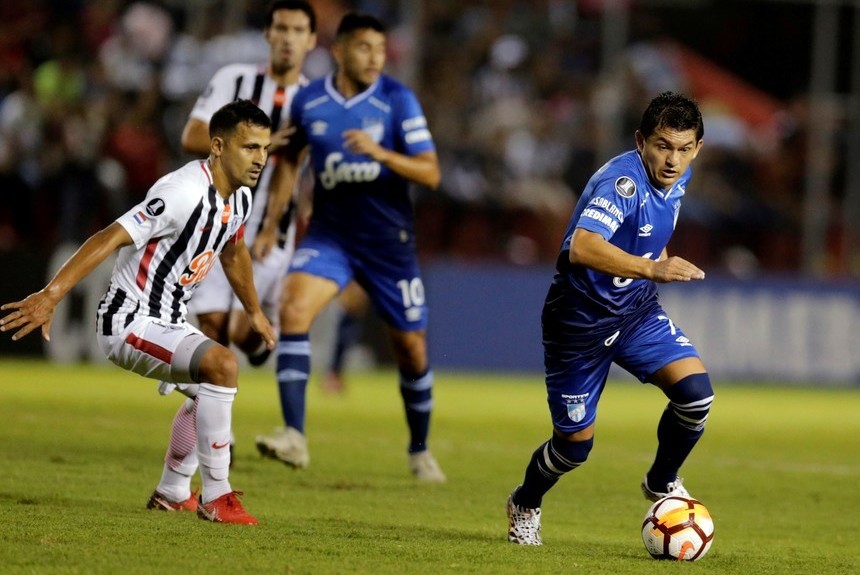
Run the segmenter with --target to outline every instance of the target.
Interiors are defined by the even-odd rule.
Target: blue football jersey
[[[332,74],[312,82],[298,92],[292,102],[290,116],[297,130],[294,136],[299,144],[309,144],[311,164],[315,175],[314,200],[312,226],[323,226],[335,233],[348,237],[402,241],[406,234],[413,236],[413,211],[408,181],[366,155],[352,153],[344,145],[344,130],[363,129],[381,146],[402,154],[413,155],[436,149],[421,107],[413,91],[384,74],[365,91],[347,100],[335,89]]]
[[[656,284],[651,280],[613,277],[582,266],[575,266],[570,263],[568,254],[574,229],[580,228],[600,234],[612,244],[630,254],[657,260],[666,246],[674,230],[685,188],[691,177],[690,167],[669,191],[651,185],[640,155],[634,150],[615,157],[599,169],[589,181],[575,208],[566,231],[557,265],[554,287],[577,297],[564,299],[583,303],[569,319],[580,325],[598,325],[608,318],[629,315],[656,294]]]

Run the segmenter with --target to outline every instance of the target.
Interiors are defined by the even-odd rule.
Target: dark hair
[[[646,139],[659,128],[667,128],[679,131],[696,130],[696,141],[701,140],[704,133],[702,116],[697,103],[688,97],[667,90],[652,99],[642,116],[639,131]]]
[[[312,6],[306,0],[274,0],[267,5],[266,12],[265,28],[269,28],[272,24],[274,19],[274,13],[279,10],[302,11],[308,16],[310,25],[310,32],[316,33],[316,15]]]
[[[270,128],[271,124],[270,120],[266,113],[248,100],[238,100],[227,104],[215,112],[209,123],[209,129],[210,139],[217,136],[226,137],[231,134],[236,129],[238,125],[244,123],[261,127]]]
[[[336,39],[339,40],[358,30],[371,29],[384,35],[387,31],[386,26],[378,19],[370,14],[355,12],[348,12],[341,20],[336,33]]]

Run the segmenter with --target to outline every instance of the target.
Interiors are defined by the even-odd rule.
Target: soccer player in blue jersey
[[[387,324],[400,375],[400,388],[410,434],[408,449],[410,468],[419,481],[444,482],[445,476],[427,446],[432,400],[433,375],[428,363],[425,331],[427,320],[424,289],[417,260],[412,204],[409,195],[410,181],[434,189],[440,181],[440,170],[434,144],[419,102],[412,91],[382,72],[386,57],[386,28],[373,16],[350,12],[340,21],[332,51],[337,67],[334,73],[311,83],[294,97],[289,118],[296,129],[273,177],[278,179],[270,195],[268,213],[279,213],[294,187],[302,160],[308,152],[315,179],[312,216],[306,233],[295,254],[286,280],[280,313],[280,339],[277,351],[277,376],[285,425],[273,434],[256,437],[260,452],[298,468],[310,462],[305,435],[305,392],[310,370],[309,328],[318,314],[353,278],[369,295],[374,307]],[[267,222],[257,241],[272,241],[275,229],[274,222]]]
[[[541,499],[564,474],[584,464],[592,447],[598,403],[612,362],[663,391],[669,401],[657,428],[658,446],[655,460],[640,485],[646,498],[653,501],[670,494],[689,496],[677,473],[702,434],[713,397],[709,376],[694,346],[658,303],[656,283],[702,280],[705,272],[682,258],[668,256],[666,246],[675,227],[682,198],[691,176],[691,164],[700,150],[704,131],[701,114],[695,101],[668,91],[652,99],[635,134],[636,149],[613,158],[592,176],[576,206],[562,242],[554,277],[542,311],[542,323],[547,393],[554,434],[531,455],[523,482],[508,498],[509,542],[526,545],[541,545]]]

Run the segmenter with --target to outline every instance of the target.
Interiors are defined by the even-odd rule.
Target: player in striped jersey
[[[446,478],[427,446],[432,405],[433,374],[428,361],[426,345],[427,306],[417,257],[412,203],[409,194],[410,181],[434,189],[439,183],[440,171],[434,143],[415,93],[382,72],[386,56],[386,28],[373,16],[349,12],[340,22],[332,52],[338,66],[335,73],[312,82],[298,93],[291,106],[291,122],[297,129],[279,161],[268,209],[277,212],[284,205],[295,184],[303,158],[308,154],[316,177],[311,221],[288,271],[280,317],[277,375],[285,427],[256,439],[260,452],[296,467],[305,467],[309,460],[304,431],[306,386],[310,372],[310,345],[308,331],[317,314],[354,278],[367,292],[375,308],[386,323],[399,368],[399,383],[410,434],[408,449],[410,469],[420,481],[443,482]],[[270,236],[270,224],[259,236]]]
[[[270,216],[277,224],[278,237],[276,244],[264,258],[254,258],[253,265],[255,282],[262,307],[269,318],[277,319],[281,284],[294,247],[295,226],[291,225],[293,210],[291,201],[286,210],[276,214],[266,214],[267,198],[273,162],[278,152],[288,140],[291,133],[287,121],[290,103],[297,90],[308,82],[301,72],[305,57],[316,45],[316,17],[313,9],[305,0],[276,0],[267,6],[264,36],[270,47],[270,59],[266,65],[232,64],[218,70],[196,102],[182,134],[182,147],[185,152],[205,156],[209,151],[208,125],[213,113],[224,104],[241,98],[250,100],[269,114],[272,124],[271,157],[256,187],[252,189],[254,205],[246,227],[246,241],[251,247],[264,220]],[[216,263],[206,283],[202,285],[189,303],[189,311],[196,314],[199,326],[206,335],[225,345],[231,341],[247,354],[252,364],[261,365],[270,354],[258,336],[251,330],[235,299],[221,267]]]
[[[0,309],[12,311],[0,320],[0,331],[18,330],[12,337],[14,341],[38,328],[47,342],[54,308],[70,289],[115,251],[119,250],[108,289],[97,311],[97,334],[100,347],[111,361],[123,368],[143,376],[170,382],[194,381],[198,386],[195,424],[196,448],[203,486],[198,502],[190,491],[192,468],[161,481],[164,489],[153,494],[150,504],[167,510],[195,510],[202,519],[225,523],[256,524],[256,519],[245,511],[228,480],[232,403],[237,390],[238,360],[232,351],[210,339],[186,321],[186,303],[217,260],[221,262],[231,284],[246,311],[251,327],[273,348],[275,339],[273,328],[260,307],[253,282],[250,254],[242,238],[252,203],[250,187],[256,185],[267,159],[267,149],[271,142],[269,117],[249,101],[238,101],[219,109],[210,121],[211,149],[208,160],[194,161],[158,180],[139,204],[87,240],[63,266],[45,288],[18,302],[5,304]]]
[[[182,148],[186,152],[203,156],[209,153],[209,122],[219,107],[240,98],[248,99],[269,113],[272,129],[271,154],[277,154],[292,134],[286,122],[290,102],[298,89],[308,82],[301,72],[306,54],[316,46],[316,14],[305,0],[276,0],[267,6],[264,36],[270,47],[270,61],[264,65],[246,64],[230,64],[218,70],[196,102],[182,133]],[[241,310],[221,265],[216,261],[206,281],[196,292],[188,305],[204,334],[223,345],[235,344],[247,354],[251,365],[262,365],[271,351],[251,327]],[[291,203],[289,208],[271,216],[276,223],[277,243],[264,258],[254,257],[252,264],[254,281],[263,310],[268,318],[276,320],[282,281],[294,247],[293,209]],[[177,410],[165,460],[164,477],[194,469],[196,460],[194,429],[196,385],[186,382],[173,383],[160,381],[158,389],[164,396],[177,388],[189,398]],[[251,247],[265,218],[271,166],[269,161],[253,191],[254,201],[246,228],[246,240]],[[167,488],[163,480],[156,491]]]

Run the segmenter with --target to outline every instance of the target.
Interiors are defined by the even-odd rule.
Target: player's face
[[[274,11],[272,23],[265,31],[264,35],[271,48],[270,60],[273,72],[277,74],[282,74],[293,69],[301,69],[307,53],[316,46],[316,34],[311,31],[310,20],[307,14],[300,10],[283,10]]]
[[[236,129],[228,138],[220,143],[220,162],[233,190],[241,186],[252,187],[256,185],[267,160],[268,154],[268,148],[271,143],[270,128],[242,123]]]
[[[636,145],[652,184],[659,188],[669,190],[678,180],[688,168],[697,155],[702,144],[702,140],[696,140],[696,130],[678,131],[667,128],[658,128],[646,139],[640,132],[636,132]]]
[[[335,46],[334,55],[339,68],[350,81],[356,84],[361,91],[374,83],[382,72],[386,59],[386,35],[371,29],[355,30],[355,32],[338,42]]]

